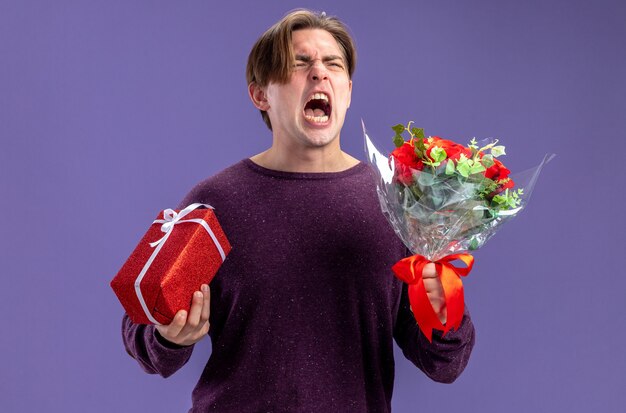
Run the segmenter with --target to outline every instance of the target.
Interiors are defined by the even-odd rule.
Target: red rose
[[[484,175],[485,177],[496,181],[507,178],[510,172],[499,160],[494,158],[494,164],[490,167],[485,170]]]
[[[471,150],[461,145],[449,140],[439,138],[435,136],[430,138],[429,147],[427,154],[430,158],[430,153],[432,149],[436,146],[444,149],[447,155],[447,158],[455,160],[459,160],[461,154],[464,154],[467,158],[471,158]]]
[[[415,153],[414,147],[410,142],[405,142],[403,145],[395,149],[391,154],[398,162],[411,168],[418,169],[418,164],[422,162]]]
[[[494,180],[498,185],[497,189],[489,196],[491,197],[502,192],[507,189],[514,188],[514,181],[509,178],[510,170],[505,167],[499,160],[493,159],[495,164],[485,170],[484,175],[485,177]]]
[[[390,154],[395,160],[395,179],[402,184],[409,185],[413,183],[413,174],[412,170],[423,170],[423,161],[416,156],[413,145],[409,142],[405,142],[403,145],[397,148]]]
[[[413,184],[413,169],[408,167],[405,165],[398,162],[397,161],[394,177],[396,181],[407,186]]]

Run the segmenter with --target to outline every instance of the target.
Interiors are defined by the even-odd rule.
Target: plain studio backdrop
[[[272,137],[247,97],[244,69],[249,50],[259,35],[288,11],[301,6],[337,15],[349,25],[359,48],[352,103],[342,134],[343,148],[364,160],[361,118],[377,141],[391,149],[392,125],[413,120],[430,134],[465,142],[472,138],[499,138],[507,148],[506,164],[515,172],[537,164],[547,152],[559,155],[543,171],[528,207],[476,254],[476,267],[465,281],[466,297],[477,331],[476,348],[465,372],[453,385],[434,384],[397,352],[393,412],[622,412],[626,407],[626,324],[626,279],[623,272],[626,103],[626,4],[621,0],[580,1],[518,0],[365,2],[361,0],[301,2],[129,1],[0,1],[0,315],[0,412],[181,412],[189,409],[191,392],[210,353],[210,340],[201,341],[188,365],[168,380],[146,374],[124,353],[120,333],[122,309],[108,285],[160,209],[174,207],[196,182],[269,146]]]

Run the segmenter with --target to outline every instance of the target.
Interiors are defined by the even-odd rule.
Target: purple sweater
[[[364,162],[340,173],[290,173],[268,170],[247,159],[198,184],[185,198],[181,207],[198,201],[212,205],[233,249],[211,284],[210,336],[212,341],[212,353],[192,395],[193,405],[191,412],[390,412],[394,375],[393,338],[403,351],[404,355],[433,380],[449,383],[455,380],[466,366],[474,343],[474,329],[467,311],[460,329],[443,337],[435,331],[431,345],[420,332],[409,309],[406,288],[391,272],[390,267],[408,252],[381,213],[372,172]],[[169,377],[188,361],[194,346],[180,347],[167,343],[152,326],[135,325],[125,316],[123,324],[123,338],[127,350],[147,372]]]

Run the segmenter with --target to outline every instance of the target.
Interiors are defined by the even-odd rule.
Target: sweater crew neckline
[[[292,172],[275,170],[267,168],[257,164],[249,158],[245,158],[241,162],[250,169],[257,173],[268,176],[285,179],[300,179],[304,180],[319,179],[336,179],[346,177],[361,172],[368,165],[361,161],[355,165],[345,170],[337,172]]]

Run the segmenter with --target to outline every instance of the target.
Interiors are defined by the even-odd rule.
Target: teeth
[[[328,96],[324,93],[316,93],[308,99],[310,101],[314,99],[323,100],[327,102],[329,101]]]
[[[324,110],[320,108],[313,109],[309,108],[305,110],[305,118],[309,121],[315,123],[320,123],[320,124],[328,122],[329,118],[328,114],[324,114]],[[328,103],[329,101],[328,95],[324,93],[319,92],[313,94],[309,99],[309,101],[314,100],[320,100],[324,101]]]
[[[305,115],[305,117],[306,119],[315,123],[324,123],[328,121],[329,117],[326,115],[321,116],[317,116]]]

